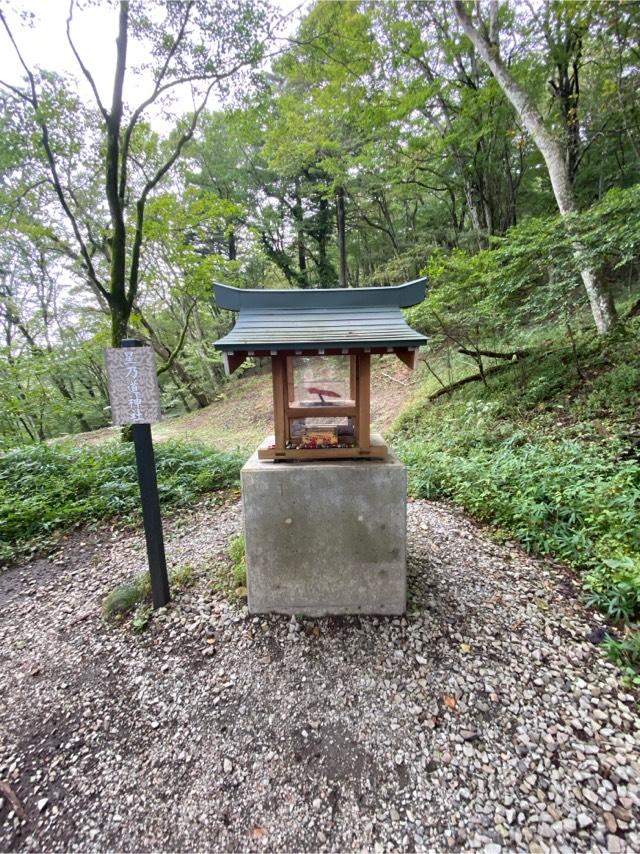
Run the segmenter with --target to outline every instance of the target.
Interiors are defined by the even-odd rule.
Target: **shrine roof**
[[[418,347],[426,342],[426,338],[408,326],[400,309],[417,304],[425,297],[426,279],[422,278],[399,286],[366,288],[300,289],[241,289],[219,284],[214,285],[217,307],[240,312],[232,331],[215,343],[217,349],[228,352],[269,351],[387,347],[398,348]]]

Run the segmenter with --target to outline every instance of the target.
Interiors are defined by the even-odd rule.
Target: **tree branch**
[[[158,369],[157,374],[159,376],[168,370],[170,370],[176,358],[182,349],[188,328],[191,315],[196,305],[197,301],[194,299],[188,309],[186,314],[185,319],[181,333],[177,343],[174,349],[170,354],[165,365]]]
[[[537,107],[524,89],[510,74],[505,67],[499,55],[496,45],[491,43],[474,25],[464,6],[463,0],[453,0],[453,6],[455,14],[462,29],[485,62],[522,119],[523,123],[541,148],[553,151],[555,156],[559,157],[563,156],[562,146],[548,133],[541,115]]]
[[[172,154],[145,185],[141,195],[136,204],[136,228],[132,247],[131,262],[127,299],[129,306],[132,306],[137,294],[139,265],[143,234],[144,212],[147,198],[149,194],[172,167],[179,157],[184,147],[193,136],[198,119],[205,107],[210,93],[215,81],[209,86],[200,104],[193,113],[189,128],[182,134]]]
[[[71,36],[70,28],[73,14],[74,0],[70,0],[69,13],[66,22],[66,29],[67,39],[82,72],[89,83],[94,95],[97,105],[106,122],[108,118],[108,114],[106,109],[102,103],[94,80],[88,69],[83,62],[76,48]]]
[[[78,223],[68,203],[58,174],[57,165],[50,143],[48,127],[45,121],[38,117],[39,102],[34,75],[27,65],[19,49],[2,10],[0,8],[0,18],[29,81],[31,96],[26,98],[34,109],[34,119],[41,131],[41,140],[46,156],[52,178],[54,189],[65,214],[71,225],[90,279],[108,301],[109,295],[97,276],[95,269],[79,229]]]
[[[26,63],[19,49],[12,32],[5,17],[4,12],[0,8],[0,19],[4,27],[13,46],[19,61],[23,68],[29,80],[32,92],[32,96],[35,100],[30,101],[35,108],[37,102],[37,98],[35,92],[35,85],[33,75]]]
[[[485,381],[486,376],[508,369],[512,365],[509,363],[492,366],[483,370],[483,372],[470,375],[448,385],[440,389],[428,396],[428,400],[432,401],[445,394],[448,394],[469,383],[477,381]]]
[[[488,350],[477,348],[473,350],[467,348],[463,346],[459,346],[458,351],[463,354],[471,356],[475,359],[479,356],[484,356],[488,358],[505,359],[511,361],[515,361],[530,354],[528,350],[515,350],[504,352]]]
[[[161,92],[172,86],[185,81],[179,80],[173,81],[164,88],[161,84],[167,71],[169,64],[176,52],[184,36],[187,24],[193,5],[193,0],[189,0],[183,20],[178,34],[168,53],[162,68],[155,84],[153,93],[135,109],[127,126],[122,143],[122,151],[120,168],[119,191],[120,198],[123,203],[126,191],[128,156],[132,133],[139,118],[146,108],[151,105]]]
[[[30,97],[27,93],[12,85],[3,80],[0,80],[0,86],[2,86],[13,93],[22,100],[24,100],[28,103],[33,106],[33,103]]]

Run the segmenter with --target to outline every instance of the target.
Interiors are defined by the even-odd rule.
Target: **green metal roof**
[[[395,348],[418,347],[428,340],[408,326],[400,309],[420,302],[425,296],[426,279],[422,278],[400,286],[354,289],[273,290],[240,289],[218,284],[213,285],[218,307],[240,312],[236,324],[230,332],[215,343],[217,349],[228,352],[275,351],[297,349],[329,349],[391,347]]]

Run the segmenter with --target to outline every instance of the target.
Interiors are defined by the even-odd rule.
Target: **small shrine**
[[[258,459],[276,461],[338,459],[342,458],[387,459],[387,448],[379,437],[370,435],[370,374],[371,354],[393,354],[409,367],[414,369],[419,348],[427,339],[408,326],[400,309],[420,303],[425,296],[426,279],[418,279],[402,285],[353,289],[241,289],[219,284],[214,285],[216,302],[219,308],[239,312],[236,324],[230,332],[214,344],[223,354],[226,372],[231,374],[249,357],[270,357],[272,366],[274,418],[274,436],[267,438],[258,450]]]

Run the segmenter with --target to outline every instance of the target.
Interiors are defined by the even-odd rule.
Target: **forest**
[[[640,661],[640,641],[632,629],[640,617],[640,346],[640,2],[605,2],[320,2],[303,5],[296,18],[261,0],[192,0],[155,7],[133,1],[110,5],[118,36],[111,48],[110,88],[97,85],[91,45],[75,38],[85,5],[71,1],[64,28],[75,71],[32,65],[25,50],[30,24],[22,6],[0,10],[3,51],[13,55],[18,73],[0,81],[0,215],[2,219],[0,306],[0,440],[7,556],[35,535],[42,505],[31,506],[28,526],[14,505],[21,486],[12,471],[27,471],[24,502],[32,500],[40,471],[55,471],[62,504],[80,487],[54,455],[66,455],[79,478],[77,436],[111,424],[103,352],[129,335],[143,339],[156,353],[164,411],[170,418],[205,409],[247,378],[228,379],[212,343],[230,328],[233,319],[213,302],[213,281],[254,288],[324,288],[398,284],[425,274],[430,282],[425,302],[409,311],[410,323],[429,337],[413,398],[394,426],[392,439],[410,468],[414,495],[451,499],[531,550],[555,556],[583,573],[586,597],[620,627],[606,641],[631,674]],[[116,442],[87,452],[107,467],[123,453]]]

